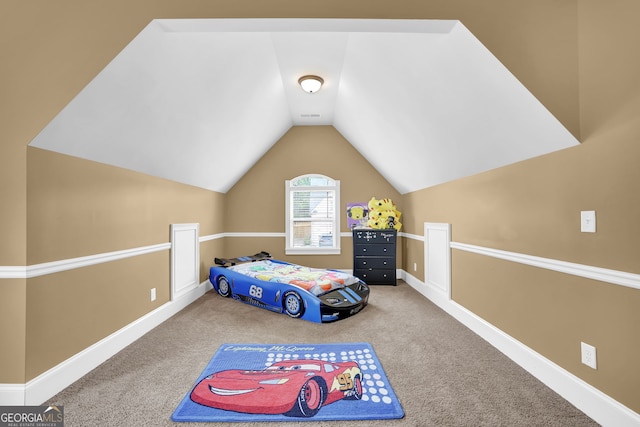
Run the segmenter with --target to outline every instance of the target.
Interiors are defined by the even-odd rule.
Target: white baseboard
[[[430,287],[410,274],[403,271],[400,277],[412,287],[457,320],[470,329],[527,371],[598,423],[606,427],[635,427],[640,426],[640,415],[564,369],[484,320],[462,306],[451,300],[442,292]]]
[[[175,300],[168,302],[63,362],[25,384],[0,384],[0,405],[40,405],[97,367],[102,363],[183,309],[213,287],[207,280]]]
[[[0,384],[0,406],[18,406],[25,405],[25,384]]]

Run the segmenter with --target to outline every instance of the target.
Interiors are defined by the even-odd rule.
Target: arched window
[[[339,212],[340,200],[340,182],[324,175],[307,174],[286,181],[286,254],[335,254],[340,253],[340,216]]]

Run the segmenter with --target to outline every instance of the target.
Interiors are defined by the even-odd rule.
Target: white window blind
[[[286,182],[287,199],[287,246],[286,250],[287,254],[295,254],[310,253],[314,254],[331,253],[339,253],[340,246],[339,225],[339,182],[328,177],[320,175],[305,175]]]

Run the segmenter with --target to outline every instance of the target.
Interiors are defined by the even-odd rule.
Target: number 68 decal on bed
[[[256,255],[231,259],[215,258],[216,266],[211,266],[209,279],[217,293],[224,297],[230,297],[248,304],[279,313],[285,313],[290,316],[320,323],[334,321],[348,317],[361,311],[368,303],[369,287],[357,277],[338,271],[312,268],[270,259],[269,253],[261,252]]]
[[[262,294],[263,292],[262,288],[254,285],[252,285],[249,290],[249,295],[258,299],[262,298]]]

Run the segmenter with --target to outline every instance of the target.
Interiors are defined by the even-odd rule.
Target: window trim
[[[333,255],[341,253],[340,204],[340,181],[325,175],[312,173],[313,174],[304,174],[285,181],[285,255]],[[333,223],[334,241],[334,246],[328,247],[296,247],[292,246],[292,237],[291,196],[292,191],[298,189],[304,189],[304,188],[312,190],[327,190],[334,191],[334,218]],[[292,186],[291,183],[306,177],[321,177],[333,182],[335,185],[327,186]]]

